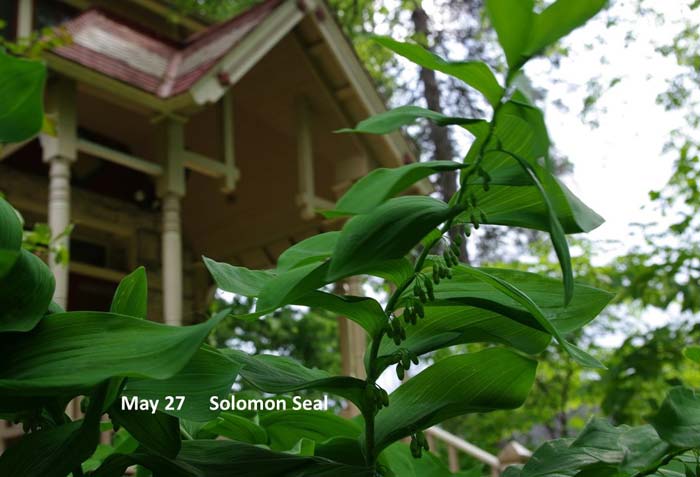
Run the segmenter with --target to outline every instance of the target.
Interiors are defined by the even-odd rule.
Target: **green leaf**
[[[13,207],[7,201],[0,197],[0,278],[2,278],[12,267],[19,256],[22,242],[22,225]]]
[[[99,441],[100,427],[100,418],[103,412],[107,388],[107,383],[101,383],[90,395],[90,402],[84,419],[80,421],[75,421],[60,425],[56,428],[34,432],[22,438],[16,445],[12,446],[0,456],[0,475],[36,477],[64,477],[77,468],[94,453]]]
[[[486,11],[497,34],[500,43],[506,56],[508,65],[511,71],[519,68],[526,60],[523,54],[527,47],[534,16],[534,0],[486,0]]]
[[[366,119],[358,123],[354,129],[347,128],[336,131],[340,133],[386,134],[397,130],[404,126],[410,125],[414,123],[419,119],[428,119],[440,126],[455,125],[465,126],[484,122],[483,120],[470,118],[456,117],[450,117],[431,110],[415,106],[402,106],[397,108],[381,113]]]
[[[407,196],[392,199],[377,207],[370,213],[353,217],[343,228],[331,260],[327,280],[331,282],[355,274],[360,274],[388,260],[401,258],[417,245],[424,236],[437,226],[459,213],[459,209],[450,207],[442,201],[425,196]]]
[[[239,477],[367,477],[373,476],[373,470],[342,464],[318,457],[298,456],[286,453],[276,452],[248,444],[232,441],[210,440],[193,440],[184,442],[178,460],[197,468],[207,477],[222,477],[232,475]]]
[[[260,425],[265,428],[269,437],[269,444],[272,450],[282,451],[292,448],[299,439],[304,438],[320,443],[336,437],[347,437],[355,439],[360,435],[361,429],[356,422],[342,418],[330,412],[297,410],[299,411],[277,411],[264,414],[260,416]]]
[[[390,468],[394,476],[399,477],[472,477],[480,477],[484,475],[482,471],[479,467],[470,467],[470,471],[464,471],[457,474],[450,472],[440,458],[431,452],[424,451],[421,458],[417,459],[413,458],[410,452],[409,445],[403,442],[396,442],[385,449],[381,454],[379,458],[379,462]],[[472,469],[477,470],[472,473]]]
[[[254,317],[271,312],[282,306],[293,303],[312,291],[317,289],[334,280],[330,280],[327,278],[329,265],[327,261],[322,263],[310,263],[281,273],[267,283],[260,291],[258,300],[256,304],[256,311]]]
[[[152,413],[148,411],[122,410],[118,402],[108,411],[113,423],[125,428],[144,448],[153,453],[160,454],[166,457],[174,458],[179,452],[181,445],[179,419],[161,412]]]
[[[497,304],[504,298],[509,298],[515,302],[528,312],[528,317],[534,318],[541,329],[553,336],[570,356],[581,365],[588,367],[604,369],[604,366],[597,360],[565,339],[560,331],[556,328],[539,307],[529,296],[514,285],[503,279],[493,274],[480,269],[464,266],[458,266],[460,273],[464,273],[492,287],[492,289],[502,295],[501,300],[497,299],[493,302]],[[529,324],[529,319],[525,318],[520,321],[524,324]],[[518,315],[509,315],[515,319]]]
[[[127,455],[116,454],[108,457],[100,468],[94,473],[94,477],[121,477],[129,465],[138,464],[153,471],[154,476],[181,477],[259,477],[370,477],[374,474],[369,469],[334,462],[320,457],[295,455],[288,453],[276,452],[246,443],[222,440],[190,440],[182,442],[182,449],[176,460],[148,454],[142,451]]]
[[[323,261],[330,256],[334,248],[340,233],[336,231],[332,231],[316,235],[308,238],[292,246],[284,251],[279,257],[277,263],[277,271],[284,271],[317,262]]]
[[[550,45],[569,34],[573,30],[581,26],[598,13],[606,4],[608,0],[557,0],[541,13],[534,16],[528,43],[525,53],[529,56],[534,56]]]
[[[499,157],[491,152],[485,168],[493,178],[488,192],[479,187],[472,187],[480,210],[483,211],[486,219],[482,223],[518,227],[547,231],[550,222],[548,209],[538,188],[523,174],[522,169],[504,154]],[[568,188],[549,172],[537,165],[531,165],[545,190],[560,224],[566,234],[589,232],[605,222],[600,216],[580,201]],[[468,213],[458,217],[458,222],[469,222]],[[481,185],[482,181],[478,179],[470,179],[469,185]]]
[[[295,301],[295,304],[321,308],[330,311],[335,314],[345,317],[359,324],[362,328],[366,330],[370,336],[376,336],[384,327],[388,320],[380,304],[375,300],[371,298],[351,296],[341,296],[329,293],[318,291],[314,291]]]
[[[233,361],[241,365],[240,375],[253,386],[261,391],[274,394],[282,394],[305,389],[314,389],[344,397],[361,407],[364,387],[364,381],[346,376],[333,376],[323,370],[306,368],[295,360],[285,357],[269,355],[263,355],[251,356],[237,350],[221,350]]]
[[[14,265],[4,277],[0,278],[0,332],[21,331],[28,331],[34,328],[48,310],[55,288],[55,281],[51,272],[44,262],[26,250],[22,250],[19,259],[15,261]]]
[[[392,443],[418,430],[427,428],[452,417],[475,412],[487,412],[499,409],[513,409],[522,405],[534,381],[537,362],[509,350],[498,348],[490,348],[476,353],[453,356],[443,359],[410,379],[390,395],[390,406],[379,411],[376,417],[376,447],[379,451]]]
[[[110,312],[117,314],[125,315],[143,319],[147,319],[147,301],[148,289],[146,272],[144,267],[139,267],[121,281],[116,291],[110,308]]]
[[[684,356],[689,359],[695,362],[700,364],[700,346],[690,346],[684,349]]]
[[[453,345],[475,342],[499,343],[508,345],[528,354],[536,354],[542,352],[550,342],[551,336],[522,305],[508,298],[488,284],[475,278],[458,267],[453,271],[453,278],[434,286],[436,300],[425,304],[425,317],[415,325],[406,328],[407,339],[397,346],[389,339],[382,340],[379,353],[381,370],[391,362],[391,357],[401,347],[420,355]],[[546,317],[560,333],[567,334],[581,328],[599,314],[612,298],[611,294],[598,289],[577,283],[574,298],[570,304],[565,307],[555,279],[532,273],[505,269],[486,269],[481,270],[514,284],[535,302]],[[404,305],[411,292],[400,298],[399,305]]]
[[[241,366],[234,363],[217,349],[203,345],[193,356],[182,369],[167,379],[147,379],[129,378],[122,394],[128,397],[136,396],[146,399],[159,399],[158,409],[162,412],[181,418],[199,422],[204,422],[215,418],[220,412],[210,410],[210,397],[216,397],[221,401],[228,396]],[[177,409],[177,402],[172,406],[167,406],[166,396],[184,396],[185,400],[181,409]]]
[[[123,477],[128,467],[135,465],[151,470],[156,477],[164,476],[171,477],[205,477],[205,474],[191,465],[162,456],[150,454],[141,448],[136,451],[127,455],[118,453],[113,454],[107,457],[99,468],[92,473],[90,477]]]
[[[0,143],[20,142],[29,139],[41,130],[43,119],[43,91],[46,78],[46,67],[42,62],[14,57],[0,51],[0,97],[4,99],[0,105]]]
[[[257,297],[264,286],[275,276],[273,272],[262,270],[250,270],[244,267],[239,267],[224,263],[218,262],[203,256],[203,260],[218,288],[228,292],[251,297]]]
[[[369,213],[377,207],[419,181],[428,177],[433,174],[460,169],[467,165],[451,161],[429,161],[409,164],[398,168],[383,168],[375,169],[352,186],[338,201],[335,210],[324,213],[325,217],[334,217]]]
[[[264,445],[268,443],[267,431],[249,419],[229,412],[221,412],[214,420],[209,422],[202,427],[203,430],[237,441],[250,443],[256,445]]]
[[[186,327],[172,327],[144,320],[111,313],[95,312],[72,312],[48,315],[29,333],[0,333],[0,347],[6,355],[0,373],[0,391],[5,395],[57,395],[91,387],[104,380],[116,376],[164,379],[173,376],[188,363],[210,331],[226,314],[226,310],[204,323]]]
[[[573,297],[574,285],[573,272],[570,254],[563,227],[559,221],[556,211],[547,191],[542,184],[534,168],[525,160],[519,156],[508,152],[507,154],[517,161],[528,175],[540,194],[548,215],[548,230],[557,256],[562,270],[565,294],[564,295],[564,300],[567,305]]]
[[[590,421],[575,440],[569,439],[560,439],[549,442],[537,449],[518,475],[520,477],[600,476],[605,477],[631,476],[656,467],[670,450],[670,446],[661,440],[652,427],[648,425],[637,427],[621,426],[615,427],[603,419],[596,418]]]
[[[682,387],[674,387],[668,394],[657,414],[650,422],[662,438],[670,444],[679,448],[700,448],[700,398],[693,389]]]
[[[479,61],[453,62],[446,61],[430,51],[415,43],[402,43],[387,37],[375,37],[376,42],[413,62],[425,68],[441,72],[461,80],[482,93],[494,108],[499,102],[504,92],[490,68],[485,64]]]

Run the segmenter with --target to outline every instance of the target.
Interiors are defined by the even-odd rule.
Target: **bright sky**
[[[635,12],[636,0],[618,0],[610,13],[624,19],[619,25],[606,29],[604,16],[572,34],[567,41],[571,53],[553,73],[557,83],[547,80],[547,65],[543,60],[532,64],[528,71],[534,82],[547,88],[547,123],[558,150],[574,163],[574,173],[565,181],[588,205],[605,217],[607,222],[588,236],[595,241],[616,240],[623,242],[617,247],[617,254],[623,254],[629,244],[629,223],[658,221],[661,217],[649,207],[648,191],[662,187],[670,177],[674,156],[661,154],[670,131],[684,123],[679,112],[667,112],[655,102],[657,95],[667,89],[667,83],[679,70],[673,58],[665,58],[654,50],[656,46],[668,44],[680,29],[679,21],[692,15],[698,16],[700,11],[691,12],[682,1],[647,1],[665,15],[666,22],[660,25],[653,16],[639,17]],[[598,104],[601,113],[595,114],[600,126],[595,128],[583,123],[579,115],[587,92],[586,83],[592,77],[600,77],[602,85],[607,85],[616,77],[622,81],[602,96]],[[625,38],[630,29],[636,34],[636,40],[626,43]],[[553,104],[560,100],[570,111],[564,111]],[[595,37],[603,37],[604,45],[598,42]]]

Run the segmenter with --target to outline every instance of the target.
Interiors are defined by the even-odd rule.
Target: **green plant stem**
[[[391,316],[396,307],[399,298],[411,284],[422,269],[429,253],[446,232],[450,230],[454,221],[454,217],[443,224],[438,237],[424,247],[414,265],[414,273],[401,284],[397,288],[392,294],[384,310],[387,318]],[[485,141],[481,144],[477,158],[473,166],[466,169],[465,175],[461,182],[455,202],[455,207],[459,207],[467,188],[466,181],[471,174],[479,168],[484,155],[484,150],[494,133],[495,127],[495,119],[504,102],[500,101],[495,108]],[[376,464],[376,458],[374,446],[375,442],[374,436],[375,426],[375,407],[364,411],[363,416],[365,423],[365,457],[367,465],[372,469]],[[385,333],[383,328],[372,340],[370,351],[368,359],[366,385],[374,386],[378,377],[377,360],[380,345]],[[506,84],[507,88],[513,78],[509,74]]]

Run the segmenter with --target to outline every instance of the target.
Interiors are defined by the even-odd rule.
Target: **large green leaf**
[[[340,233],[336,231],[332,231],[312,236],[288,248],[279,256],[277,266],[277,271],[286,271],[304,265],[325,260],[330,256],[337,242]]]
[[[539,189],[525,173],[520,165],[505,154],[490,152],[483,165],[492,178],[488,192],[479,186],[484,182],[479,178],[472,176],[467,182],[477,201],[478,207],[485,214],[484,223],[528,228],[538,230],[549,231],[550,213]],[[588,232],[596,228],[605,221],[582,202],[562,183],[546,169],[536,164],[531,164],[557,218],[565,233],[570,234]],[[464,213],[457,221],[470,222],[469,213]]]
[[[387,37],[375,37],[376,42],[415,63],[425,68],[441,72],[459,79],[482,93],[493,107],[499,103],[504,91],[490,68],[485,64],[478,61],[452,62],[446,61],[418,44],[412,43],[402,43]]]
[[[671,389],[656,416],[652,419],[652,423],[662,439],[679,448],[700,448],[700,398],[694,390],[682,386]]]
[[[170,459],[160,456],[149,454],[141,450],[129,455],[114,454],[108,457],[100,468],[94,473],[94,477],[121,477],[129,466],[138,464],[152,471],[155,477],[229,477],[234,475],[238,477],[370,477],[374,473],[368,469],[339,463],[320,457],[294,455],[289,453],[275,452],[265,448],[245,443],[225,440],[189,440],[183,442],[181,451],[176,459]]]
[[[479,119],[446,116],[440,113],[427,109],[416,106],[402,106],[397,108],[381,113],[366,119],[358,123],[354,129],[342,129],[337,132],[350,133],[385,134],[398,130],[403,126],[411,125],[419,119],[428,119],[441,126],[454,125],[458,125],[465,126],[485,122]]]
[[[346,376],[333,376],[323,370],[306,368],[295,360],[285,357],[269,355],[263,355],[251,356],[237,350],[225,350],[226,355],[235,362],[241,365],[240,375],[253,386],[264,392],[275,394],[282,394],[305,389],[314,389],[334,394],[348,399],[360,407],[362,403],[362,397],[365,384],[362,380]]]
[[[576,291],[573,301],[563,306],[562,294],[556,279],[534,273],[510,269],[482,267],[477,268],[460,265],[453,270],[453,278],[442,281],[434,287],[436,301],[427,303],[427,307],[453,306],[459,303],[466,303],[473,301],[470,305],[491,310],[521,321],[528,326],[545,331],[535,318],[526,318],[523,313],[530,314],[529,310],[519,301],[505,295],[490,284],[475,276],[473,271],[478,270],[491,276],[512,284],[533,301],[542,313],[563,335],[579,330],[599,314],[612,299],[614,295],[606,291],[580,283],[575,283]]]
[[[329,262],[321,263],[310,263],[281,273],[267,283],[262,289],[259,294],[259,298],[256,304],[256,311],[255,315],[259,315],[269,313],[282,306],[293,303],[308,293],[321,287],[332,281],[328,279],[328,272]]]
[[[218,288],[228,292],[251,297],[257,297],[264,286],[275,276],[273,272],[264,270],[251,270],[244,267],[235,266],[225,263],[217,262],[207,257],[203,257],[203,261],[213,278]]]
[[[378,411],[375,424],[376,448],[380,450],[392,443],[419,430],[424,429],[450,418],[469,413],[518,408],[523,403],[534,381],[537,362],[507,349],[493,348],[476,353],[452,356],[441,360],[410,379],[390,395],[390,406]]]
[[[92,473],[90,477],[123,477],[128,467],[135,465],[139,465],[152,471],[154,477],[206,477],[204,472],[184,462],[149,453],[144,449],[137,449],[134,453],[127,454],[115,453],[107,457],[99,468]]]
[[[497,33],[499,41],[506,55],[509,68],[513,72],[522,66],[527,60],[585,23],[605,6],[607,0],[557,0],[538,15],[533,12],[534,0],[486,0],[486,10]]]
[[[477,467],[471,467],[469,471],[452,474],[440,458],[431,452],[423,452],[422,457],[418,459],[413,458],[408,444],[404,442],[396,442],[385,449],[379,457],[379,462],[384,465],[392,471],[394,477],[451,477],[455,476],[462,477],[481,477],[483,474],[482,470]],[[475,472],[471,471],[475,468]]]
[[[182,369],[167,379],[147,379],[129,378],[122,394],[128,397],[137,396],[144,399],[158,399],[158,408],[161,412],[198,422],[202,422],[214,419],[220,412],[210,410],[210,397],[216,397],[221,401],[228,396],[241,366],[233,362],[218,350],[205,345],[198,350]],[[179,410],[176,402],[169,406],[165,396],[185,396],[185,401]]]
[[[536,450],[531,458],[519,473],[510,472],[521,477],[550,477],[583,476],[619,477],[636,475],[641,472],[654,468],[659,465],[671,448],[667,443],[663,442],[653,428],[648,425],[637,427],[621,426],[615,427],[603,419],[594,419],[589,422],[576,439],[559,439],[546,443]]]
[[[147,319],[147,302],[148,288],[146,271],[144,267],[139,267],[133,272],[121,280],[111,303],[110,312],[143,319]]]
[[[103,412],[108,385],[102,382],[90,395],[89,403],[84,420],[70,422],[51,428],[34,432],[22,438],[19,443],[11,447],[0,456],[0,475],[7,476],[40,477],[64,477],[77,468],[93,454],[99,441],[100,427],[100,418]]]
[[[465,164],[451,161],[429,161],[409,164],[398,168],[383,168],[375,169],[352,186],[338,201],[335,210],[323,213],[327,217],[334,217],[369,213],[387,200],[395,196],[415,183],[436,173],[455,170],[465,167]]]
[[[539,14],[534,16],[527,46],[525,53],[529,56],[533,56],[548,46],[554,43],[585,23],[599,12],[606,4],[608,0],[557,0],[547,8]]]
[[[533,15],[534,0],[486,0],[486,11],[497,33],[499,42],[503,49],[507,59],[508,65],[512,71],[518,68],[527,60],[522,55],[527,46],[534,14]]]
[[[429,197],[417,196],[406,196],[392,199],[377,207],[370,213],[353,217],[343,228],[330,263],[328,281],[333,281],[355,274],[360,274],[387,260],[400,259],[419,243],[424,236],[437,226],[459,213],[460,209],[450,207],[443,202]]]
[[[397,346],[388,338],[383,339],[379,351],[379,369],[384,369],[389,365],[396,362],[394,355],[402,348],[419,355],[458,344],[481,342],[505,344],[529,354],[535,354],[544,350],[551,341],[550,335],[533,327],[526,326],[496,312],[477,307],[462,305],[448,306],[445,301],[442,306],[425,306],[425,317],[419,320],[416,325],[406,327],[407,339]]]
[[[2,278],[12,267],[15,262],[19,257],[22,240],[22,226],[18,217],[12,206],[4,199],[0,196],[0,278]]]
[[[142,446],[151,452],[172,458],[178,454],[181,444],[179,420],[175,417],[159,412],[151,413],[151,411],[123,410],[118,402],[110,409],[109,414],[113,423],[125,428]]]
[[[251,420],[241,416],[228,412],[222,412],[213,420],[205,424],[201,429],[229,439],[257,445],[266,445],[268,441],[267,431]]]
[[[4,98],[0,104],[0,143],[20,142],[29,139],[40,131],[43,121],[43,91],[46,78],[46,67],[42,62],[14,57],[0,51],[0,98]]]
[[[356,422],[338,416],[330,412],[297,410],[299,411],[288,410],[266,413],[260,416],[260,425],[264,427],[267,432],[271,449],[281,451],[290,449],[302,438],[309,439],[321,443],[336,437],[346,437],[356,439],[362,430]]]
[[[341,296],[329,293],[318,291],[314,291],[295,301],[295,304],[322,308],[336,314],[346,317],[351,320],[356,322],[366,330],[370,336],[376,336],[380,330],[384,328],[387,322],[387,318],[380,304],[372,298],[351,296]]]
[[[184,441],[178,460],[197,468],[207,477],[228,477],[234,475],[238,477],[369,477],[374,473],[368,469],[342,464],[318,457],[308,457],[276,452],[248,444],[233,441],[205,440]]]
[[[4,395],[56,395],[71,390],[91,387],[104,380],[116,376],[164,379],[172,376],[184,367],[199,348],[200,344],[214,326],[226,315],[226,310],[204,323],[187,327],[172,327],[144,320],[111,313],[93,312],[72,312],[48,315],[29,333],[0,333],[0,346],[5,356],[0,372],[0,389]]]
[[[567,341],[560,330],[554,326],[552,322],[539,307],[535,301],[515,285],[493,273],[480,269],[467,266],[458,266],[459,273],[468,275],[474,280],[480,281],[491,288],[497,294],[492,301],[480,296],[475,300],[470,290],[465,289],[463,293],[467,304],[483,307],[504,313],[508,311],[504,303],[515,303],[527,313],[509,313],[505,315],[526,325],[535,327],[552,335],[570,356],[581,365],[594,368],[605,368],[600,362],[584,351]],[[479,300],[483,300],[483,304],[476,305]],[[459,297],[455,296],[452,301],[458,301]]]
[[[51,272],[44,262],[26,250],[22,250],[19,259],[15,261],[14,265],[4,277],[0,278],[0,332],[19,331],[28,331],[35,327],[47,311],[55,288],[55,281]]]
[[[518,162],[529,177],[539,193],[547,213],[547,227],[557,256],[562,270],[564,286],[564,299],[565,303],[569,303],[573,297],[574,285],[573,271],[569,249],[564,230],[560,222],[552,201],[549,196],[548,192],[544,187],[532,165],[516,154],[506,153]]]

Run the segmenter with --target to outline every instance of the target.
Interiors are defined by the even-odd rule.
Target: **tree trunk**
[[[434,148],[433,160],[454,160],[456,154],[448,129],[429,122],[429,128],[430,138]],[[435,71],[425,68],[420,68],[420,80],[423,86],[424,96],[428,109],[442,113],[441,94]],[[450,171],[441,173],[437,183],[438,189],[444,201],[448,202],[457,191],[457,172]],[[431,37],[428,15],[419,3],[411,14],[415,32],[426,39]],[[468,263],[468,258],[466,246],[466,241],[462,241],[461,260]],[[463,233],[459,230],[451,233],[452,236]]]

